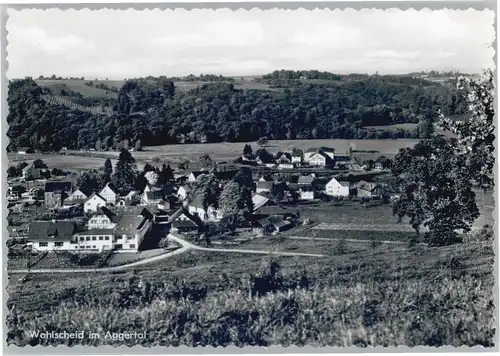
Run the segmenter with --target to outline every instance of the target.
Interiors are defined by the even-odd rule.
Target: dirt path
[[[208,248],[195,245],[173,234],[169,234],[168,238],[182,246],[181,248],[164,254],[154,256],[138,261],[119,266],[96,268],[79,268],[69,269],[56,268],[34,269],[29,270],[25,269],[8,270],[8,273],[12,274],[21,273],[92,273],[107,272],[120,271],[157,261],[169,258],[193,250],[219,252],[268,255],[269,254],[281,256],[292,256],[315,257],[322,257],[325,255],[294,252],[289,252],[257,250],[220,248]]]
[[[302,240],[308,240],[313,241],[311,240],[324,241],[338,241],[343,240],[351,242],[361,242],[370,243],[374,240],[358,239],[351,239],[347,238],[343,239],[337,238],[321,238],[317,237],[315,238],[311,237],[299,236],[285,236],[283,237],[287,239]],[[388,244],[406,245],[409,243],[407,242],[400,241],[382,240],[375,240],[379,243]],[[423,243],[419,243],[419,245],[426,245]]]

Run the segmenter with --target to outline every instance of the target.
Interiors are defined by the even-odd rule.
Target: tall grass
[[[426,275],[410,274],[399,268],[380,268],[372,261],[367,260],[354,268],[348,262],[338,266],[325,266],[320,270],[298,270],[286,273],[275,259],[268,260],[257,272],[237,277],[225,272],[208,279],[201,276],[189,278],[166,276],[162,280],[144,278],[138,274],[114,277],[112,285],[80,285],[48,294],[47,299],[53,302],[50,310],[28,310],[15,298],[8,305],[11,310],[7,318],[8,332],[7,343],[19,345],[54,344],[114,345],[223,346],[231,345],[244,346],[296,345],[329,346],[394,346],[398,345],[457,346],[493,346],[495,329],[491,251],[474,246],[467,258],[463,249],[435,249],[438,260],[427,262],[430,271]],[[129,332],[146,330],[147,338],[116,341],[109,339],[56,340],[30,339],[27,330],[53,331]],[[415,250],[412,256],[405,259],[410,268],[420,269],[419,263],[425,263],[427,257],[424,250]],[[368,270],[374,271],[371,277],[359,273]],[[483,264],[474,263],[482,257],[488,257]]]

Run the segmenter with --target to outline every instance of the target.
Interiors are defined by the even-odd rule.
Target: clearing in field
[[[85,85],[85,83],[91,80],[76,80],[64,79],[62,80],[36,80],[36,83],[41,86],[51,89],[54,95],[61,95],[61,91],[69,89],[76,92],[81,93],[84,97],[95,98],[117,98],[117,93]],[[100,81],[103,82],[107,85],[107,81]]]

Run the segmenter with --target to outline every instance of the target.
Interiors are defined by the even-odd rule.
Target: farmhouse
[[[252,197],[253,206],[253,210],[256,211],[263,207],[264,206],[269,202],[269,198],[266,197],[258,194],[254,194]]]
[[[106,199],[99,194],[94,192],[84,204],[84,212],[97,212],[99,207],[103,207],[107,205],[107,203]]]
[[[206,171],[194,171],[190,173],[187,180],[189,182],[193,182],[197,181],[198,178],[203,175],[207,173]]]
[[[256,187],[256,193],[272,192],[271,191],[274,185],[274,182],[271,177],[262,176],[257,182]]]
[[[47,207],[59,207],[63,206],[64,199],[66,199],[72,192],[72,182],[46,182],[44,189],[44,205]]]
[[[82,191],[81,189],[77,189],[72,193],[68,196],[68,198],[64,200],[64,206],[70,206],[78,204],[84,204],[85,200],[88,199],[88,194]]]
[[[98,208],[96,214],[92,216],[89,220],[87,224],[88,229],[92,230],[93,229],[113,229],[116,225],[118,219],[117,215],[107,208],[103,206],[103,207]]]
[[[29,164],[29,165],[22,169],[22,179],[26,181],[38,179],[42,176],[40,168],[35,168],[33,164],[34,163]]]
[[[346,166],[348,166],[351,160],[351,154],[350,150],[341,150],[335,149],[334,154],[334,159],[335,167]]]
[[[291,163],[298,164],[300,165],[302,163],[303,159],[303,154],[299,151],[293,151],[291,155]]]
[[[300,199],[303,200],[314,200],[316,197],[315,191],[311,189],[309,190],[305,189],[307,190],[300,190]]]
[[[188,196],[191,191],[191,190],[188,186],[184,185],[182,187],[181,185],[177,191],[177,197],[181,200],[185,200]]]
[[[339,182],[337,179],[333,178],[326,184],[325,189],[326,194],[330,196],[341,197],[348,197],[349,195],[349,186],[350,186],[349,182]]]
[[[21,147],[20,149],[19,147],[18,154],[27,154],[32,153],[34,152],[32,148],[26,147]]]
[[[208,208],[205,208],[202,195],[196,195],[188,205],[188,211],[191,215],[199,217],[202,221],[219,221],[222,217],[222,213],[216,208],[212,205],[208,206]]]
[[[281,216],[272,216],[263,218],[255,222],[254,232],[259,235],[263,235],[281,232],[289,228],[293,225],[291,221],[285,219]]]
[[[187,211],[182,208],[177,215],[172,223],[171,228],[172,226],[172,232],[178,232],[182,233],[197,232],[200,228],[202,226],[202,222],[194,216]]]
[[[76,226],[74,222],[69,220],[60,220],[62,221],[53,220],[51,221],[33,221],[28,228],[27,244],[33,251],[51,251],[56,249],[65,250],[73,250],[77,248],[77,244],[73,236],[76,230]]]
[[[307,175],[302,175],[298,177],[297,183],[301,188],[304,187],[311,187],[315,184],[316,180],[314,173],[313,174]]]
[[[105,199],[107,204],[116,204],[116,203],[118,199],[119,195],[116,188],[112,183],[108,183],[99,193],[99,195]]]
[[[161,188],[148,185],[141,196],[141,204],[144,205],[156,205],[165,198],[163,190]]]
[[[317,148],[310,148],[305,151],[303,161],[306,163],[310,163],[310,158],[317,153],[321,152],[329,157],[330,160],[333,161],[335,156],[334,151],[335,153],[335,150],[331,148],[325,147],[321,147]]]
[[[118,219],[117,223],[114,229],[115,237],[113,248],[119,251],[138,251],[141,244],[145,236],[150,230],[152,226],[154,217],[147,209],[143,209],[139,214],[132,215],[132,214],[121,215]]]
[[[318,151],[309,157],[309,159],[308,163],[312,166],[324,167],[332,165],[334,161],[333,161],[331,157],[322,151]]]

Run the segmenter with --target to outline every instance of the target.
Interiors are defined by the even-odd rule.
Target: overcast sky
[[[118,79],[151,75],[175,76],[204,73],[235,75],[263,74],[278,69],[315,69],[341,73],[404,73],[423,70],[458,70],[466,72],[478,72],[483,68],[493,68],[494,11],[462,11],[444,10],[440,11],[324,10],[266,10],[237,10],[165,10],[124,11],[100,10],[61,11],[57,10],[38,10],[8,11],[8,78],[49,75]]]

